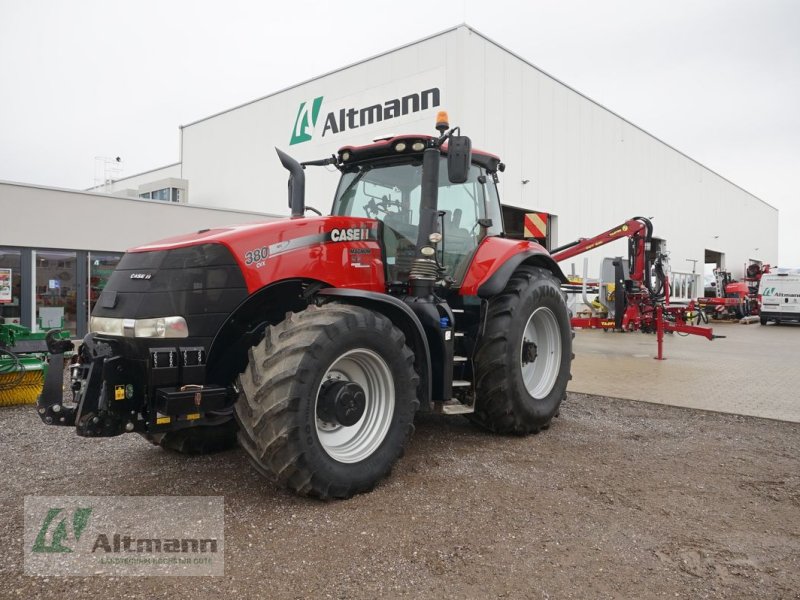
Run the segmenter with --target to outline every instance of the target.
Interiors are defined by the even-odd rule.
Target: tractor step
[[[445,415],[456,415],[469,414],[474,413],[475,409],[474,406],[470,406],[462,404],[456,400],[449,403],[441,403],[441,413]]]
[[[454,363],[460,363],[467,362],[467,357],[461,356],[454,356],[453,359]]]
[[[469,387],[473,384],[471,382],[464,380],[453,380],[452,383],[452,387]]]

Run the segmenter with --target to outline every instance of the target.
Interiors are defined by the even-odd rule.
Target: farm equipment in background
[[[69,340],[69,333],[64,331],[34,332],[27,328],[16,324],[0,324],[0,406],[6,406],[35,403],[42,389],[48,369],[48,355],[47,344],[48,336],[52,341]]]
[[[740,281],[733,278],[730,272],[718,268],[713,271],[715,278],[712,295],[706,295],[697,299],[697,305],[707,319],[720,320],[725,319],[738,320],[748,317],[757,317],[760,312],[760,303],[758,295],[759,284],[763,275],[770,272],[770,265],[753,261],[744,269],[745,277]]]
[[[592,238],[583,238],[550,251],[555,261],[560,262],[620,239],[628,238],[628,261],[620,257],[613,259],[614,285],[606,289],[606,301],[614,301],[604,315],[590,306],[591,316],[574,316],[571,321],[574,328],[596,328],[619,331],[641,331],[647,333],[657,333],[658,359],[663,360],[663,341],[665,332],[703,336],[710,340],[721,336],[715,336],[711,328],[694,325],[697,309],[693,300],[687,305],[670,305],[670,284],[665,254],[658,252],[651,266],[648,254],[651,250],[653,227],[649,218],[635,217]],[[574,292],[573,286],[567,290]],[[585,287],[582,291],[586,297]]]

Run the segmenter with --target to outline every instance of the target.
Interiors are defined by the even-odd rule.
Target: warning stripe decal
[[[547,234],[547,223],[548,213],[527,213],[524,217],[524,238],[546,238]]]

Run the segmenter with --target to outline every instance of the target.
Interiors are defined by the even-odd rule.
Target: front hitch
[[[50,425],[74,426],[76,417],[76,408],[63,406],[64,353],[74,350],[74,343],[68,339],[61,339],[59,330],[54,329],[47,332],[45,340],[49,354],[49,364],[42,391],[37,400],[37,412],[44,423]]]

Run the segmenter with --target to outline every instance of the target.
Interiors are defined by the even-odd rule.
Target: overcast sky
[[[96,156],[122,156],[125,176],[178,160],[178,126],[461,23],[469,24],[507,48],[780,209],[780,264],[800,267],[800,0],[619,0],[481,2],[469,0],[419,1],[278,2],[131,0],[0,0],[0,179],[80,189],[94,184]]]

